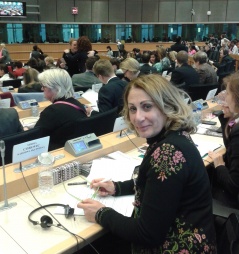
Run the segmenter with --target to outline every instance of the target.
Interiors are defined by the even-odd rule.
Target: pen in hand
[[[85,181],[83,182],[76,182],[68,183],[68,186],[79,185],[83,185],[88,183]]]
[[[93,199],[96,198],[97,195],[100,188],[101,187],[97,187],[97,188],[93,194],[91,198]],[[113,180],[110,178],[106,178],[102,180],[101,179],[100,183],[104,183]]]

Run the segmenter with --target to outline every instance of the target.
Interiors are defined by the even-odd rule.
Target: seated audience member
[[[170,61],[170,66],[174,69],[176,65],[176,60],[177,52],[175,51],[172,51],[168,52],[168,57]]]
[[[9,72],[9,70],[8,66],[4,64],[0,64],[0,87],[2,84],[2,82],[7,80],[11,80],[15,79],[15,77],[13,73],[11,72]]]
[[[39,81],[38,77],[39,73],[36,69],[32,68],[28,68],[24,74],[23,75],[23,79],[24,85],[18,88],[18,93],[28,93],[42,92],[42,86],[40,82]]]
[[[172,71],[171,82],[177,86],[178,85],[185,83],[185,88],[187,91],[187,87],[190,85],[197,84],[199,83],[199,75],[193,67],[188,64],[188,54],[187,52],[183,50],[178,52],[176,57],[177,61],[177,67]]]
[[[188,253],[211,253],[216,254],[215,237],[212,213],[212,198],[210,192],[210,185],[203,161],[189,133],[195,133],[195,125],[191,109],[185,104],[184,99],[185,94],[159,75],[155,74],[142,76],[130,82],[124,94],[124,117],[132,129],[141,137],[146,139],[149,146],[141,164],[136,178],[122,182],[114,182],[110,180],[106,182],[101,182],[102,178],[92,180],[91,187],[98,190],[98,194],[103,202],[104,197],[113,196],[135,195],[134,208],[134,216],[130,217],[125,216],[97,201],[89,198],[82,201],[77,206],[83,209],[87,220],[99,224],[108,231],[122,239],[131,242],[131,253]]]
[[[122,80],[115,75],[113,67],[109,60],[103,59],[99,59],[101,60],[96,61],[93,67],[93,71],[98,78],[103,84],[103,85],[100,89],[98,95],[98,104],[99,112],[105,112],[116,107],[120,107],[122,105],[123,95],[127,82]]]
[[[122,70],[120,68],[120,63],[121,63],[119,59],[115,57],[113,58],[111,58],[110,61],[113,67],[115,73],[117,74],[118,73],[122,73]]]
[[[151,53],[150,51],[150,56],[149,65],[152,66],[157,62],[157,58],[156,51],[152,51]]]
[[[5,44],[3,43],[1,43],[0,46],[0,64],[10,64],[11,60],[10,54],[9,53],[7,49]]]
[[[195,54],[194,53],[193,59],[195,63],[195,69],[199,75],[199,84],[213,84],[217,83],[217,75],[215,71],[211,65],[207,63],[208,57],[207,59],[207,54],[204,52],[200,51]]]
[[[135,59],[140,63],[141,63],[141,59],[142,55],[139,48],[134,48],[133,51],[135,55]]]
[[[220,52],[220,56],[221,60],[220,63],[213,63],[214,66],[218,68],[221,66],[225,65],[226,64],[231,61],[233,61],[233,59],[229,54],[229,50],[227,49],[221,49]]]
[[[175,45],[174,43],[171,47],[171,50],[174,51],[178,52],[183,50],[187,52],[188,51],[187,47],[183,44],[182,45],[181,37],[179,36],[177,36],[176,39]]]
[[[213,194],[213,197],[223,203],[225,206],[239,209],[239,203],[238,199],[239,191],[239,154],[238,156],[239,148],[239,76],[238,72],[229,76],[225,79],[226,83],[226,89],[225,93],[221,92],[218,96],[223,100],[225,100],[225,104],[223,104],[222,108],[223,114],[219,116],[223,132],[223,139],[226,149],[225,155],[221,155],[216,152],[209,151],[209,155],[213,160],[214,164],[214,168],[212,173],[213,177],[213,186],[212,190]]]
[[[156,68],[149,65],[150,55],[149,53],[143,53],[142,58],[141,56],[141,60],[143,64],[144,65],[141,65],[140,69],[140,73],[143,74],[149,74],[156,73],[157,71],[157,69]]]
[[[112,56],[113,58],[113,52],[110,46],[107,46],[107,51],[106,55],[111,58]]]
[[[44,68],[39,64],[38,60],[36,60],[36,59],[32,57],[33,58],[30,58],[28,62],[26,64],[27,66],[35,69],[40,73],[44,71],[43,70],[45,67],[44,65]]]
[[[213,52],[209,43],[207,45],[206,43],[204,50],[207,55],[207,56],[210,60],[210,57],[212,53]]]
[[[123,72],[124,73],[124,77],[128,79],[128,80],[132,80],[136,78],[140,75],[140,65],[138,61],[136,59],[132,58],[127,58],[120,64],[120,68]]]
[[[23,75],[23,74],[26,70],[27,69],[23,68],[23,66],[22,62],[18,61],[14,63],[15,69],[14,68],[13,73],[16,78],[24,76]]]
[[[197,49],[196,49],[195,45],[193,45],[192,43],[189,45],[188,54],[191,56],[197,53]]]
[[[74,92],[71,78],[67,71],[59,68],[47,70],[39,74],[38,78],[42,85],[42,89],[44,93],[45,98],[53,103],[47,107],[40,113],[40,118],[34,127],[41,127],[44,135],[49,135],[52,139],[56,140],[57,138],[61,139],[61,137],[54,137],[54,131],[61,127],[78,119],[87,117],[87,113],[85,107],[78,100],[74,99]]]
[[[50,69],[57,68],[54,62],[55,62],[53,57],[47,56],[48,57],[44,58],[45,64],[45,69]]]
[[[92,84],[96,84],[101,83],[99,79],[97,78],[92,70],[95,63],[95,62],[100,59],[97,57],[88,57],[86,61],[86,71],[83,73],[78,74],[74,74],[72,77],[72,81],[74,86],[78,86],[82,87],[86,86],[88,87],[94,85]]]
[[[0,137],[1,137],[23,131],[23,128],[19,120],[19,117],[17,111],[13,108],[0,108],[0,123],[1,121],[0,128]]]
[[[157,70],[157,72],[162,73],[163,70],[167,70],[170,66],[170,61],[168,57],[167,58],[167,53],[165,48],[163,47],[158,47],[156,51],[158,62],[157,62],[152,66],[155,67]]]
[[[229,54],[233,54],[238,55],[238,49],[236,43],[237,45],[237,41],[236,40],[232,40],[230,43]]]
[[[127,52],[127,58],[131,57],[134,58],[135,58],[135,56],[134,52]]]

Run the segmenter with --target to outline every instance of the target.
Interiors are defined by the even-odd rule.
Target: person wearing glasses
[[[134,208],[134,217],[127,217],[93,199],[86,199],[76,205],[84,210],[85,217],[88,221],[97,223],[120,238],[132,242],[131,253],[135,254],[150,253],[216,253],[214,229],[212,211],[212,198],[210,192],[210,182],[203,161],[196,146],[190,137],[190,133],[194,133],[196,129],[191,108],[184,101],[185,92],[181,91],[161,76],[156,74],[151,74],[137,77],[129,83],[124,94],[124,105],[123,114],[131,129],[135,131],[137,135],[147,140],[148,146],[139,170],[137,178],[122,182],[111,181],[101,182],[103,178],[95,179],[91,182],[91,187],[97,190],[101,198],[109,196],[135,195]]]
[[[78,119],[83,118],[87,118],[88,114],[83,104],[74,98],[74,92],[71,78],[67,71],[63,69],[58,68],[47,70],[39,74],[38,78],[42,85],[42,89],[44,93],[44,97],[53,103],[47,107],[40,113],[40,117],[35,126],[36,127],[40,127],[43,131],[43,136],[50,136],[52,141],[53,140],[61,139],[62,137],[53,136],[57,130],[63,126],[74,122]]]
[[[124,73],[124,77],[128,79],[128,80],[132,80],[136,78],[141,74],[140,71],[140,65],[138,61],[136,59],[132,58],[126,58],[122,63],[121,61],[120,68],[123,72]]]

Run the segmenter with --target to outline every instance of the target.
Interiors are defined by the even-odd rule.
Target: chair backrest
[[[51,135],[50,140],[49,150],[53,150],[64,146],[66,141],[72,139],[89,134],[90,133],[95,133],[96,136],[100,136],[108,133],[113,131],[114,122],[118,115],[117,110],[119,109],[115,108],[105,112],[92,115],[91,117],[78,119],[75,122],[66,124],[54,131],[55,132]]]
[[[14,97],[13,99],[12,93],[8,92],[3,92],[5,93],[1,93],[0,96],[1,99],[5,99],[10,98],[10,107],[12,107],[16,106],[15,102],[14,101]]]
[[[188,88],[188,93],[193,101],[200,99],[201,99],[205,100],[207,95],[209,91],[217,88],[218,90],[219,88],[219,84],[217,83],[213,84],[199,84],[189,85]]]
[[[2,82],[2,86],[4,87],[9,86],[13,86],[15,88],[19,88],[21,85],[21,80],[19,79],[16,79],[12,80],[6,80]]]
[[[46,100],[44,96],[44,93],[42,92],[37,92],[33,93],[14,93],[12,94],[15,104],[18,105],[20,101],[22,101],[34,99],[38,102],[40,102]]]

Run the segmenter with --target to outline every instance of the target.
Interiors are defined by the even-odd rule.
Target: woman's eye
[[[150,110],[152,107],[152,105],[150,104],[144,104],[143,107],[144,110]]]
[[[136,112],[136,108],[135,107],[131,107],[130,106],[129,111],[132,113]]]

